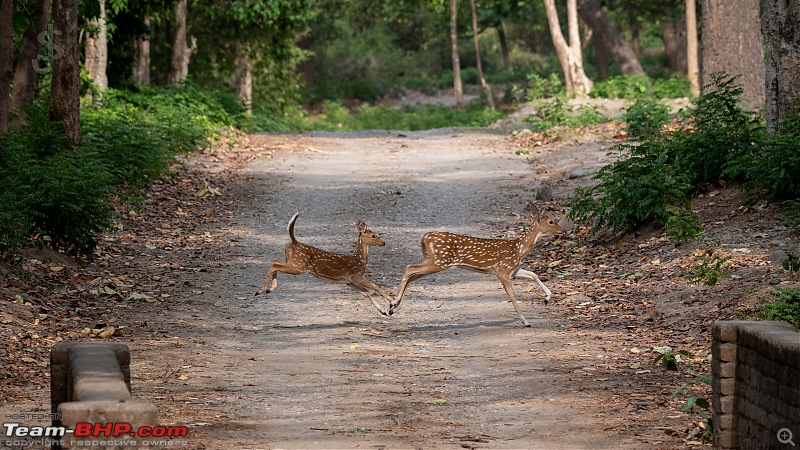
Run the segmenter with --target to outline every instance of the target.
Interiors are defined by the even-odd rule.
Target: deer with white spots
[[[512,286],[511,279],[522,278],[536,281],[545,293],[545,305],[550,300],[551,292],[541,281],[535,273],[520,268],[523,258],[531,252],[538,239],[545,233],[561,234],[566,231],[549,216],[542,217],[534,204],[528,204],[526,209],[530,211],[534,221],[528,230],[517,239],[487,239],[445,232],[428,232],[420,239],[424,261],[418,264],[407,266],[395,300],[390,306],[388,314],[392,315],[398,311],[406,289],[409,283],[424,276],[443,271],[451,267],[456,266],[475,271],[495,274],[502,284],[519,317],[527,328],[531,326],[520,311]]]
[[[288,231],[291,241],[285,248],[285,261],[273,259],[264,284],[255,294],[268,293],[277,288],[277,272],[296,275],[309,273],[317,277],[328,281],[345,283],[350,287],[359,291],[365,295],[379,311],[383,315],[387,315],[370,294],[368,290],[374,290],[382,296],[391,304],[392,298],[378,286],[365,278],[364,274],[368,260],[368,246],[384,246],[385,242],[374,232],[366,228],[366,223],[362,219],[356,224],[359,235],[355,252],[351,254],[331,253],[309,245],[301,243],[294,236],[294,225],[300,213],[296,213],[291,219],[288,225]]]

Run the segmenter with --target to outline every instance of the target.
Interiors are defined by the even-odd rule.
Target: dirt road
[[[426,231],[436,229],[496,238],[530,224],[523,208],[532,195],[531,167],[523,157],[515,156],[502,135],[447,132],[306,137],[284,136],[262,137],[264,149],[285,147],[250,163],[233,193],[241,207],[232,212],[231,226],[219,234],[231,242],[229,251],[204,264],[209,269],[191,276],[162,316],[151,318],[151,325],[165,330],[161,337],[132,342],[135,394],[158,403],[164,422],[191,426],[191,447],[212,449],[317,448],[652,448],[637,430],[621,426],[628,402],[608,388],[616,370],[597,347],[572,333],[556,301],[565,294],[556,277],[542,277],[557,300],[545,307],[541,290],[531,281],[514,282],[521,308],[533,327],[524,328],[495,277],[455,269],[424,278],[410,285],[399,316],[382,318],[367,300],[345,286],[326,283],[310,276],[279,276],[277,291],[255,298],[271,258],[283,258],[287,220],[299,210],[295,234],[303,242],[334,251],[351,251],[356,237],[355,223],[361,218],[388,243],[371,251],[368,277],[394,294],[406,264],[420,262],[419,238]],[[544,238],[523,267],[545,275],[548,261],[539,258],[551,238]],[[584,162],[605,152],[596,148],[583,154]]]

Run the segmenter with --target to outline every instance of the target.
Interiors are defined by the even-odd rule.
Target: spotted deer
[[[525,208],[530,211],[534,221],[528,230],[517,239],[489,239],[456,234],[447,232],[428,232],[420,239],[424,261],[418,264],[407,266],[397,294],[388,311],[390,316],[397,312],[409,283],[424,276],[443,271],[451,267],[456,266],[475,271],[495,274],[502,284],[519,317],[527,328],[531,326],[520,311],[512,286],[511,279],[522,278],[536,281],[545,293],[545,305],[550,300],[551,292],[541,281],[535,273],[520,268],[523,258],[531,252],[538,239],[546,232],[557,234],[564,233],[564,229],[549,216],[542,217],[537,208],[531,203]]]
[[[387,314],[370,294],[368,290],[374,290],[382,296],[391,304],[392,298],[377,285],[366,279],[364,275],[368,259],[368,246],[384,246],[385,242],[374,232],[366,228],[366,223],[362,219],[356,224],[359,235],[355,252],[351,254],[331,253],[309,245],[301,243],[297,240],[294,234],[294,225],[300,213],[296,213],[291,219],[288,225],[288,231],[291,241],[285,248],[285,261],[273,259],[264,284],[255,294],[268,293],[277,288],[277,272],[296,275],[309,273],[319,278],[333,282],[342,282],[365,295],[379,311],[383,315]]]

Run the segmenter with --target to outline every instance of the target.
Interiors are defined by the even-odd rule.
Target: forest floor
[[[719,319],[752,318],[774,287],[799,285],[768,260],[773,251],[797,249],[800,238],[780,224],[781,205],[763,202],[751,208],[741,208],[741,190],[714,186],[692,204],[706,228],[701,241],[675,245],[657,228],[647,228],[616,241],[599,241],[576,229],[565,235],[543,237],[522,267],[537,273],[554,294],[548,306],[535,282],[515,281],[515,290],[531,328],[524,328],[496,278],[455,268],[411,283],[399,314],[387,319],[355,291],[308,276],[280,276],[277,291],[256,297],[272,258],[283,258],[288,219],[299,210],[295,233],[300,241],[333,251],[351,252],[359,218],[386,241],[386,246],[371,248],[368,278],[394,295],[406,265],[422,261],[418,240],[428,230],[444,230],[486,237],[513,237],[531,224],[524,207],[544,184],[553,190],[552,202],[538,201],[540,209],[559,218],[566,214],[561,202],[578,187],[592,184],[590,173],[612,160],[607,151],[622,135],[618,124],[583,129],[552,141],[540,135],[450,130],[282,135],[239,135],[213,150],[195,154],[175,168],[175,175],[153,186],[143,204],[121,206],[115,230],[103,237],[93,260],[73,260],[51,251],[29,251],[14,267],[0,266],[0,415],[49,413],[48,349],[58,340],[101,340],[98,333],[130,346],[133,396],[156,403],[163,424],[190,426],[187,449],[338,448],[691,448],[705,446],[700,416],[680,410],[690,393],[674,391],[685,384],[699,397],[710,398],[709,387],[693,382],[695,375],[710,373],[710,326]],[[726,274],[713,287],[688,282],[705,256],[730,256]],[[692,353],[672,372],[652,363],[663,345]]]

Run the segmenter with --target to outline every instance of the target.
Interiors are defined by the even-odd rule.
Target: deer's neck
[[[538,223],[534,223],[524,235],[520,239],[521,244],[521,248],[523,255],[530,253],[539,239],[543,234],[538,225]]]
[[[367,264],[368,260],[368,252],[369,246],[366,244],[359,238],[355,252],[355,256],[365,265]]]

